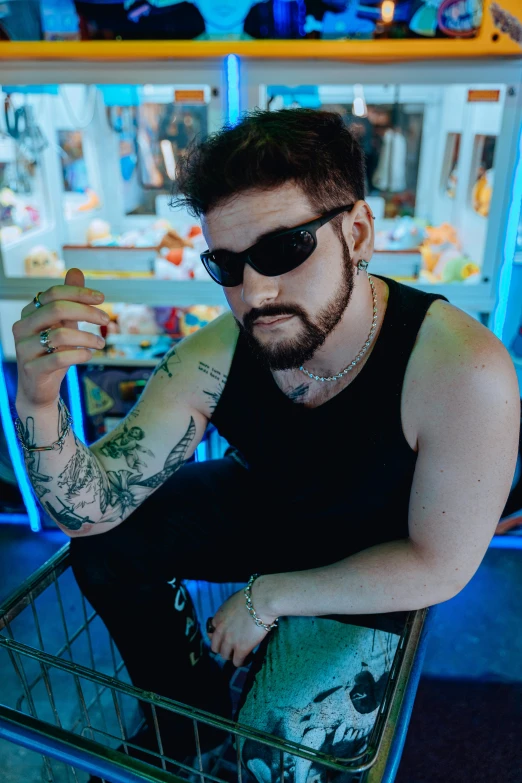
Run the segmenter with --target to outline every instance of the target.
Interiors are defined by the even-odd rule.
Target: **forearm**
[[[259,616],[266,621],[279,616],[320,616],[334,614],[369,614],[413,610],[429,606],[449,599],[462,588],[456,577],[451,580],[448,574],[442,575],[439,569],[424,560],[409,539],[389,542],[372,547],[326,567],[303,571],[260,576],[253,585],[253,602]]]
[[[46,512],[69,536],[80,530],[84,533],[93,525],[101,521],[103,514],[103,487],[108,483],[104,471],[93,453],[80,441],[70,428],[61,445],[49,451],[23,451],[27,473],[36,494]],[[25,446],[48,446],[56,442],[65,429],[66,421],[59,405],[46,409],[38,409],[17,399],[16,407],[22,427]]]

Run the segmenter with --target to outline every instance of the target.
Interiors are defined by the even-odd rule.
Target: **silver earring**
[[[361,259],[357,264],[357,275],[359,274],[359,270],[366,271],[368,266],[369,262],[364,259]]]

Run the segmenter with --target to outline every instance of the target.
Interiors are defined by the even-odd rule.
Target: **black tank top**
[[[269,536],[280,552],[287,571],[318,567],[336,562],[369,547],[408,536],[408,505],[417,456],[406,441],[401,425],[401,395],[406,368],[421,325],[432,302],[446,297],[424,292],[375,274],[388,284],[389,294],[382,327],[368,360],[356,378],[335,396],[318,407],[310,409],[291,401],[278,387],[270,371],[258,361],[240,334],[226,386],[211,420],[221,435],[241,452],[253,473],[260,481],[259,496],[250,500],[254,517],[263,509],[263,537]],[[386,630],[401,629],[406,613],[345,617],[345,621]]]

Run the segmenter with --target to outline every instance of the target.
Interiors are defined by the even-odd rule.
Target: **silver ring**
[[[48,328],[40,333],[40,337],[39,337],[41,345],[46,349],[47,353],[54,353],[57,349],[50,343],[49,338],[49,334],[52,329]]]
[[[42,307],[43,305],[40,300],[40,296],[42,292],[38,292],[36,296],[33,299],[33,304],[34,304],[36,308]]]

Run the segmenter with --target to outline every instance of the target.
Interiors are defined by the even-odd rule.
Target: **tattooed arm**
[[[33,452],[26,455],[27,472],[37,495],[46,511],[69,536],[90,535],[106,532],[125,519],[190,457],[199,443],[224,387],[237,340],[237,328],[230,314],[226,314],[179,344],[166,355],[157,366],[136,406],[114,430],[87,448],[71,431],[59,451]],[[25,441],[43,446],[56,440],[62,426],[59,409],[44,415],[29,410],[17,409],[24,427]]]

